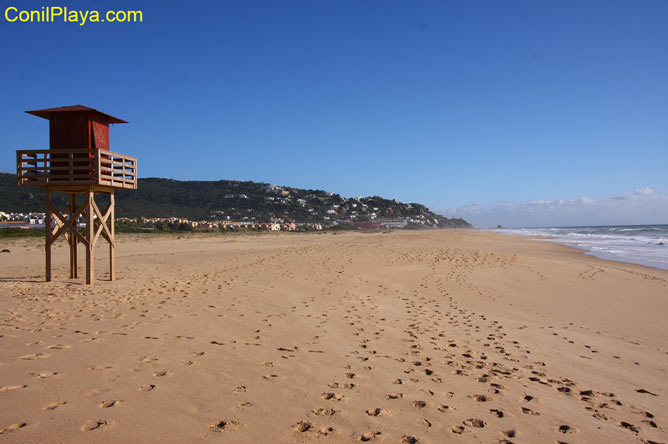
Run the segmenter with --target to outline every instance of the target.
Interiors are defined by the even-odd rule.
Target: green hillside
[[[435,214],[422,205],[415,203],[407,204],[379,197],[347,198],[320,190],[312,190],[273,186],[265,183],[234,181],[181,181],[159,178],[139,179],[138,191],[116,190],[116,217],[149,218],[178,217],[193,220],[212,220],[223,219],[265,222],[275,218],[298,222],[327,222],[349,220],[361,222],[374,218],[406,218],[422,225],[437,225],[444,228],[469,228],[469,224],[462,219],[450,219]],[[44,193],[40,188],[18,187],[13,174],[0,174],[0,212],[44,212]],[[63,207],[67,204],[65,195],[55,193],[54,198]]]

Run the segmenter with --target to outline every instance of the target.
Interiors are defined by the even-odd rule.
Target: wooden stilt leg
[[[77,235],[73,235],[73,269],[74,273],[73,278],[78,278],[78,246],[79,240]],[[78,215],[75,215],[74,225],[74,229],[78,231],[77,223]],[[77,198],[77,194],[74,194],[74,198],[75,210],[76,211]]]
[[[110,196],[110,217],[109,215],[110,223],[109,221],[110,227],[109,258],[110,281],[113,281],[115,278],[115,228],[114,220],[115,216],[115,202],[114,191],[111,191]]]
[[[46,211],[44,223],[45,223],[45,231],[46,235],[45,244],[45,281],[50,282],[52,277],[51,272],[51,235],[52,237],[51,220],[52,215],[51,210],[51,194],[49,190],[45,190],[45,203]]]
[[[73,228],[70,228],[69,244],[70,248],[70,278],[73,279],[77,278],[77,236],[71,231],[76,229],[76,220],[74,220]],[[71,221],[76,218],[75,214],[77,202],[76,194],[70,194],[69,196],[68,219]]]
[[[88,206],[86,212],[86,238],[88,242],[86,253],[86,284],[93,284],[94,278],[94,212],[94,204],[95,206],[94,195],[92,188],[87,192]]]

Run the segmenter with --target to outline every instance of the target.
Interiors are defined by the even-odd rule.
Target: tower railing
[[[17,185],[40,187],[57,186],[98,185],[124,189],[137,189],[137,158],[105,150],[71,149],[54,149],[50,150],[17,150]]]

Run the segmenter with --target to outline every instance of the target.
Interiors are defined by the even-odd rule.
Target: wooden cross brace
[[[68,229],[71,236],[75,236],[80,241],[87,246],[89,245],[88,240],[77,230],[77,219],[88,207],[88,202],[85,202],[71,213],[69,218],[64,216],[57,208],[53,206],[50,200],[46,200],[47,212],[50,212],[56,223],[56,227],[46,229],[51,229],[51,236],[48,237],[47,242],[47,246],[49,246],[62,234],[64,233],[69,242]],[[67,214],[72,210],[71,206],[68,204],[66,211]]]
[[[93,199],[92,201],[93,209],[98,218],[94,220],[95,228],[94,227],[95,234],[94,238],[92,242],[93,248],[101,234],[113,247],[114,243],[112,234],[108,225],[108,221],[112,213],[112,203],[109,203],[102,213]]]
[[[114,208],[115,200],[113,191],[101,191],[109,196],[109,204],[101,211],[95,200],[95,189],[91,187],[86,190],[69,192],[69,203],[64,213],[57,209],[51,202],[51,190],[45,189],[46,205],[46,280],[51,281],[51,252],[52,244],[62,235],[66,236],[70,249],[70,278],[77,278],[77,245],[80,241],[85,247],[86,253],[86,283],[91,285],[94,281],[94,251],[96,243],[101,235],[109,244],[109,279],[114,281],[115,269],[114,248],[115,250]],[[77,221],[82,215],[87,222],[83,233],[78,230]],[[78,204],[77,194],[85,196],[83,202]],[[51,218],[55,221],[55,227],[51,227]]]

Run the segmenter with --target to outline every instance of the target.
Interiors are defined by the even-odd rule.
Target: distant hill
[[[423,205],[416,203],[407,204],[379,197],[347,198],[320,190],[300,189],[247,181],[182,181],[160,178],[139,179],[137,191],[116,190],[116,217],[138,218],[177,217],[193,220],[208,220],[225,219],[264,222],[277,218],[298,222],[328,222],[349,220],[366,221],[372,218],[407,218],[415,224],[429,226],[437,225],[443,228],[471,228],[470,224],[462,219],[451,219],[435,214]],[[0,212],[44,212],[44,194],[42,189],[16,186],[16,175],[0,173]],[[55,193],[54,198],[63,208],[66,204],[66,195]]]

